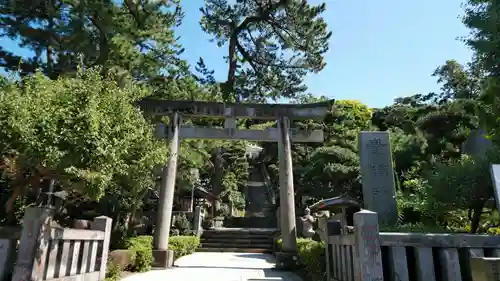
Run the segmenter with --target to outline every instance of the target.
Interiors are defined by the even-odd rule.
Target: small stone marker
[[[500,258],[473,257],[471,260],[471,267],[472,279],[475,281],[500,281]]]
[[[393,171],[392,158],[388,132],[373,132],[365,131],[360,133],[359,139],[360,161],[360,165],[362,180],[362,187],[364,206],[367,209],[377,213],[380,225],[392,225],[397,223],[398,217],[398,213],[395,195],[395,184]]]
[[[355,260],[354,267],[354,274],[359,276],[360,281],[380,281],[384,280],[383,276],[382,257],[379,233],[379,219],[377,213],[367,210],[363,210],[354,214],[354,225],[355,229],[354,233],[355,243],[353,248]]]

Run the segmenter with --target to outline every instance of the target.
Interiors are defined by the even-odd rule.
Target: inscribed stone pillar
[[[176,180],[177,164],[179,144],[179,131],[180,117],[178,113],[174,113],[170,120],[168,136],[170,140],[169,149],[170,154],[167,165],[163,170],[160,189],[158,209],[157,222],[154,234],[154,248],[157,250],[168,250],[168,243],[172,214],[172,210]]]
[[[395,195],[395,184],[393,171],[392,158],[388,132],[365,132],[360,133],[359,139],[360,161],[360,165],[362,180],[362,187],[364,206],[367,209],[377,213],[380,225],[392,225],[398,222],[398,213]]]
[[[293,170],[291,152],[291,145],[289,131],[289,119],[281,116],[278,120],[278,128],[280,137],[278,141],[279,163],[280,200],[281,228],[283,252],[296,252],[297,248],[296,239],[297,236],[296,229],[295,204],[293,178]]]
[[[498,164],[492,164],[490,170],[495,200],[497,208],[497,212],[498,210],[500,213],[500,165]]]

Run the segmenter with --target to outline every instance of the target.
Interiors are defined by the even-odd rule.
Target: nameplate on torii
[[[275,128],[269,128],[262,130],[236,129],[234,128],[216,128],[194,127],[183,126],[179,128],[179,137],[182,139],[201,139],[224,140],[242,140],[266,142],[278,142],[279,138],[279,131]],[[323,142],[324,138],[324,134],[322,130],[316,130],[310,131],[291,128],[289,129],[291,142],[301,142],[308,143]],[[167,139],[168,137],[168,133],[165,124],[158,124],[156,130],[156,134],[158,138]]]
[[[162,100],[151,98],[146,98],[136,103],[148,114],[159,116],[168,116],[176,112],[184,116],[192,117],[233,118],[246,118],[257,119],[274,120],[280,117],[288,117],[294,119],[312,119],[323,118],[331,108],[333,100],[310,104],[253,104],[208,102],[186,101],[180,101]]]

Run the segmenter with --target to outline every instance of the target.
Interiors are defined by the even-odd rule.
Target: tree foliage
[[[16,196],[24,193],[23,189],[29,184],[34,188],[39,188],[40,179],[54,179],[66,188],[75,189],[92,199],[99,199],[106,192],[113,188],[117,180],[131,187],[137,187],[148,181],[151,176],[153,167],[164,162],[166,156],[160,142],[154,139],[153,128],[132,103],[147,93],[140,87],[136,86],[121,88],[111,80],[102,78],[96,70],[78,73],[76,78],[62,78],[52,81],[39,74],[8,85],[1,90],[0,121],[0,137],[2,141],[2,153],[7,171],[16,184],[16,190],[8,205],[11,205]]]
[[[175,40],[173,28],[180,23],[182,12],[177,0],[159,1],[134,1],[130,0],[118,1],[78,1],[74,0],[62,1],[58,0],[38,1],[34,4],[24,0],[3,1],[0,5],[0,30],[3,36],[19,40],[20,46],[32,51],[34,55],[25,59],[9,50],[0,47],[0,66],[10,70],[21,70],[21,74],[30,74],[39,69],[53,79],[62,74],[75,72],[79,64],[88,67],[98,66],[105,72],[110,71],[140,80],[149,79],[159,76],[159,71],[167,67],[172,74],[185,69],[185,63],[177,57],[182,50]]]

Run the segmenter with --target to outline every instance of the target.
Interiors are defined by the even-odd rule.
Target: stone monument
[[[398,213],[395,192],[395,183],[393,171],[392,159],[389,136],[388,132],[378,132],[362,131],[359,136],[360,166],[362,181],[362,188],[364,208],[377,213],[380,225],[392,225],[397,223],[398,217]]]

